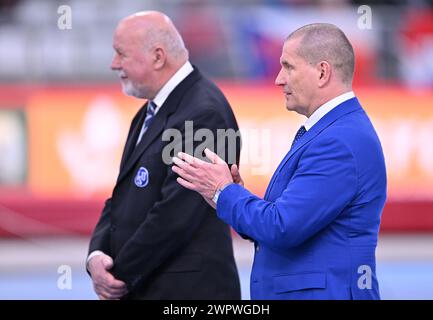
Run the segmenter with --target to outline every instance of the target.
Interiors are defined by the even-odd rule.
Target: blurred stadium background
[[[137,11],[155,9],[168,13],[178,27],[189,49],[191,61],[219,83],[232,105],[244,134],[241,170],[249,189],[262,196],[273,171],[285,153],[294,134],[304,119],[285,110],[283,94],[272,84],[279,68],[279,59],[283,39],[296,28],[311,22],[331,22],[342,28],[351,40],[356,52],[355,92],[370,115],[382,140],[388,169],[388,199],[382,218],[377,267],[382,299],[433,299],[433,1],[381,1],[233,0],[229,1],[137,0],[0,0],[0,299],[96,299],[84,268],[89,237],[98,217],[105,198],[109,197],[117,175],[121,152],[131,118],[140,105],[139,101],[122,95],[117,77],[109,68],[113,53],[111,43],[113,30],[120,19]],[[249,299],[249,275],[254,247],[234,234],[234,243],[244,299]],[[66,4],[71,10],[71,30],[58,28],[59,8]],[[64,274],[62,265],[71,269],[72,288],[62,288],[58,281]]]

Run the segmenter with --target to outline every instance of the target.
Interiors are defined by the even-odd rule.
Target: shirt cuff
[[[89,263],[92,258],[96,256],[105,254],[105,253],[99,250],[94,250],[96,251],[91,252],[87,258],[86,263],[86,268],[89,272],[88,265]]]

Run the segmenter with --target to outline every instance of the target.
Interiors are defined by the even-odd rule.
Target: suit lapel
[[[158,112],[155,116],[146,132],[144,134],[139,144],[135,146],[143,121],[142,119],[134,130],[134,132],[128,140],[125,149],[126,154],[122,159],[121,168],[117,182],[118,183],[123,179],[134,166],[148,147],[150,146],[155,139],[159,137],[166,126],[167,120],[171,114],[175,112],[182,98],[191,86],[201,78],[201,74],[195,66],[194,71],[189,74],[170,94],[165,101]],[[146,108],[143,107],[143,112],[146,112]],[[141,118],[144,118],[143,114]]]
[[[143,124],[147,107],[146,106],[147,102],[139,111],[139,112],[137,116],[137,120],[134,128],[133,128],[128,140],[127,139],[126,144],[121,161],[120,170],[121,173],[127,161],[130,157],[135,148],[136,142],[138,138],[139,134],[140,131]]]
[[[316,137],[320,133],[341,117],[347,114],[358,110],[362,108],[357,98],[356,97],[345,101],[333,109],[329,112],[322,118],[300,138],[294,146],[289,151],[280,163],[273,176],[266,191],[265,195],[265,199],[268,197],[277,177],[284,166],[295,153],[306,144]]]
[[[161,107],[161,109],[154,118],[151,124],[145,133],[144,133],[140,142],[137,146],[134,147],[136,141],[138,137],[132,142],[133,148],[132,154],[127,158],[125,165],[120,173],[118,181],[121,181],[126,174],[132,169],[135,164],[139,159],[143,153],[151,144],[158,136],[164,128],[167,120],[166,114],[163,114]]]

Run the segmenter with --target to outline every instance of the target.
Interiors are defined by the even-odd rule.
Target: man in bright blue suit
[[[274,173],[263,200],[245,189],[237,167],[228,168],[226,163],[210,151],[206,151],[211,164],[182,153],[174,161],[176,165],[172,169],[180,175],[178,182],[187,188],[197,191],[212,205],[216,206],[218,217],[230,225],[239,233],[252,239],[256,248],[251,277],[251,299],[380,299],[376,270],[375,253],[382,210],[386,199],[386,172],[383,153],[380,142],[371,122],[352,91],[352,83],[354,68],[354,54],[352,46],[342,31],[332,24],[311,24],[294,31],[285,41],[280,61],[281,69],[276,79],[276,84],[284,89],[287,109],[304,115],[308,118],[296,135],[291,148]]]

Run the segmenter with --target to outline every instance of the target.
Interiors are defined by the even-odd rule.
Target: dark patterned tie
[[[301,126],[297,132],[291,146],[292,149],[293,147],[298,140],[307,132],[305,127],[303,126]]]
[[[155,114],[156,107],[157,107],[155,103],[154,102],[149,100],[147,106],[146,116],[141,129],[136,145],[138,145],[143,135],[147,130],[151,123]]]

